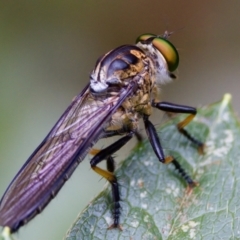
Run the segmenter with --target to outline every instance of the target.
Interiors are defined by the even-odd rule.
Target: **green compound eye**
[[[147,40],[149,38],[154,37],[158,37],[156,35],[148,33],[144,34],[143,34],[139,36],[136,40],[136,43],[138,43],[138,42]]]
[[[175,71],[179,64],[179,56],[177,51],[173,44],[166,39],[167,37],[168,36],[162,37],[158,36],[154,34],[148,33],[140,35],[137,39],[136,42],[137,43],[141,41],[145,41],[150,38],[153,38],[152,43],[152,44],[164,57],[168,65],[168,68],[170,72]]]
[[[168,65],[169,71],[174,71],[178,67],[179,61],[179,57],[178,53],[176,49],[173,45],[173,44],[169,42],[169,41],[165,39],[160,37],[157,37],[153,39],[152,43],[155,48],[163,55]]]

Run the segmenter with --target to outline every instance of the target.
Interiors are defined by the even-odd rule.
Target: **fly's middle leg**
[[[171,156],[169,156],[165,157],[162,146],[161,145],[160,140],[157,134],[157,132],[153,124],[149,121],[148,116],[144,116],[143,121],[144,119],[145,128],[150,142],[154,151],[160,162],[165,163],[169,163],[171,162],[175,167],[186,182],[187,182],[188,186],[187,192],[191,192],[190,191],[193,187],[197,185],[188,174],[187,174],[178,161]]]
[[[157,134],[157,132],[154,126],[150,121],[148,118],[148,116],[144,116],[143,119],[144,123],[148,138],[153,149],[160,162],[161,162],[166,164],[171,162],[175,159],[173,157],[169,156],[165,157],[165,155],[163,151],[163,149],[161,145],[160,140]]]
[[[115,168],[114,164],[114,160],[111,156],[122,147],[133,137],[134,133],[132,132],[107,147],[101,150],[98,150],[94,149],[89,153],[94,154],[94,151],[97,151],[95,156],[90,160],[91,167],[94,171],[106,179],[110,182],[112,188],[113,206],[113,224],[108,228],[119,228],[121,231],[121,227],[119,223],[120,217],[120,208],[121,210],[120,202],[120,198],[119,185],[116,177],[113,172]],[[98,167],[97,168],[97,164],[104,160],[107,160],[107,170],[102,169]]]

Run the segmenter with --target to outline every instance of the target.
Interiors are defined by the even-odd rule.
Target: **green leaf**
[[[0,240],[14,240],[14,239],[10,232],[10,228],[6,227],[4,227],[0,235]]]
[[[204,155],[199,155],[195,147],[183,136],[176,130],[176,123],[185,117],[182,115],[164,125],[159,131],[164,148],[179,161],[193,179],[199,183],[189,195],[186,191],[186,183],[177,172],[171,164],[167,165],[159,163],[148,141],[139,144],[116,172],[120,184],[121,198],[121,217],[120,221],[123,231],[108,228],[112,223],[111,206],[112,200],[109,186],[92,201],[89,205],[80,215],[67,234],[66,240],[85,239],[213,239],[240,239],[240,162],[239,158],[240,140],[240,132],[239,123],[234,114],[231,107],[231,96],[227,93],[221,101],[200,109],[195,119],[186,128],[192,135],[205,142],[206,146]]]

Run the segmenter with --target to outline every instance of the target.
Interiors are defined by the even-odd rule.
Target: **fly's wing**
[[[44,140],[33,153],[18,173],[6,191],[0,203],[0,226],[9,226],[12,232],[17,231],[21,226],[25,224],[44,208],[56,195],[65,182],[71,175],[77,166],[84,158],[94,143],[100,138],[104,127],[109,121],[112,115],[128,96],[133,93],[135,86],[129,83],[128,87],[122,89],[119,93],[101,100],[97,100],[90,95],[89,86],[86,86],[82,93],[79,94],[73,101]]]

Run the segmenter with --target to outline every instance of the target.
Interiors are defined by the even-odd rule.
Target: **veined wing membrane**
[[[5,226],[9,226],[14,233],[19,227],[27,222],[43,209],[47,204],[57,193],[65,182],[71,175],[77,166],[84,158],[92,146],[101,136],[104,126],[110,119],[112,115],[128,96],[132,94],[135,87],[134,84],[129,84],[127,88],[123,89],[117,94],[113,96],[96,100],[91,94],[88,86],[76,97],[47,136],[39,146],[33,153],[16,176],[6,191],[0,203],[0,225]]]

